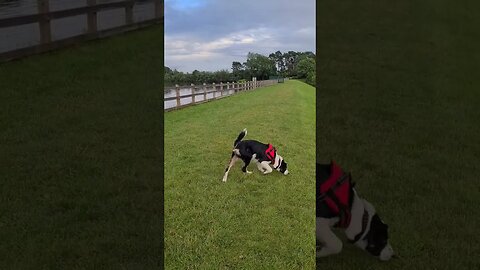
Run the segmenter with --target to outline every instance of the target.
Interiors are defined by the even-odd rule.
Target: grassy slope
[[[320,96],[317,106],[318,123],[317,158],[324,161],[334,158],[346,168],[351,170],[361,193],[375,204],[384,219],[390,226],[392,242],[401,259],[381,264],[348,244],[341,255],[318,260],[318,269],[472,269],[480,264],[479,253],[480,191],[478,187],[480,152],[480,106],[479,77],[480,63],[478,27],[480,20],[476,12],[480,5],[475,1],[387,1],[323,1],[318,13],[319,64]]]
[[[161,173],[161,113],[161,85],[163,27],[156,27],[52,53],[0,65],[0,154],[0,269],[122,269],[152,269],[159,264],[162,243],[161,218],[162,185],[159,177]]]
[[[165,257],[167,267],[174,269],[200,268],[205,269],[293,269],[314,267],[314,162],[315,150],[315,89],[297,80],[229,97],[225,99],[165,114]],[[238,134],[245,127],[249,128],[247,138],[273,143],[289,165],[290,174],[286,177],[276,172],[266,176],[262,175],[252,163],[249,168],[254,174],[242,175],[240,161],[232,169],[227,183],[221,182],[224,170],[229,160],[233,142]]]

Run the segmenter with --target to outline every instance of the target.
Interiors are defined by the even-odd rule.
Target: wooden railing
[[[56,11],[50,11],[49,4],[49,0],[37,0],[38,12],[39,13],[6,18],[0,18],[0,29],[34,23],[38,23],[40,38],[40,43],[24,48],[12,50],[0,53],[0,61],[6,61],[22,57],[33,54],[40,53],[56,49],[83,41],[101,38],[128,31],[137,29],[157,23],[163,22],[163,16],[164,0],[145,0],[142,2],[154,2],[155,9],[154,18],[138,22],[134,22],[133,17],[133,7],[139,1],[131,0],[127,0],[116,2],[98,4],[96,0],[86,0],[87,6],[80,7]],[[56,40],[52,40],[52,34],[51,21],[57,19],[81,15],[87,15],[86,33],[82,33],[65,39]],[[101,11],[120,8],[125,10],[125,23],[120,26],[104,30],[97,30],[97,13]]]
[[[188,86],[182,86],[176,85],[173,87],[165,87],[164,106],[164,110],[168,111],[177,109],[197,104],[215,100],[236,94],[237,93],[275,84],[279,81],[276,79],[272,80],[255,81],[224,83],[214,84],[208,84],[196,85],[192,84]]]

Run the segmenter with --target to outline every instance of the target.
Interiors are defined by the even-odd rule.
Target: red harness
[[[270,144],[269,143],[268,147],[265,152],[266,156],[270,161],[274,161],[276,153],[276,149]]]
[[[340,219],[336,226],[341,228],[345,228],[349,226],[351,218],[351,213],[349,205],[349,201],[351,186],[351,179],[350,174],[345,174],[337,164],[332,161],[331,164],[331,173],[329,178],[325,182],[321,184],[320,189],[320,200],[323,201],[323,199],[332,212],[340,217]]]

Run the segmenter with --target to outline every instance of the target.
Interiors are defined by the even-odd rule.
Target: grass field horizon
[[[294,80],[242,93],[219,100],[165,113],[165,263],[167,269],[311,269],[315,267],[314,253],[315,165],[315,88],[304,83]],[[268,175],[262,175],[253,163],[248,167],[252,174],[244,175],[241,171],[241,161],[233,167],[226,183],[222,182],[224,170],[229,160],[234,141],[243,128],[249,129],[245,139],[254,139],[273,144],[288,163],[290,174],[285,176],[275,171]]]
[[[480,39],[478,33],[480,18],[476,12],[480,7],[476,1],[407,1],[323,1],[317,13],[318,22],[317,35],[318,42],[317,66],[319,81],[317,105],[317,160],[324,162],[334,158],[342,167],[351,172],[359,193],[374,205],[382,218],[389,226],[391,244],[399,257],[388,262],[381,262],[346,242],[340,255],[317,259],[317,269],[478,269],[480,248],[480,194],[478,178],[480,174],[480,79]]]

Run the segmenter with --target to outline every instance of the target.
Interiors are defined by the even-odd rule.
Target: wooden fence
[[[210,84],[196,85],[192,84],[188,86],[181,86],[177,85],[174,87],[165,87],[164,104],[164,110],[169,111],[218,99],[222,98],[244,91],[254,90],[258,88],[275,84],[279,81],[276,78],[275,80],[251,81],[239,83],[235,82],[229,83],[231,82],[216,84]]]
[[[142,21],[134,22],[133,15],[133,8],[140,1],[130,0],[125,0],[116,2],[104,3],[97,3],[97,0],[86,0],[86,6],[55,11],[50,11],[49,0],[37,0],[38,12],[35,14],[4,18],[0,18],[0,29],[35,23],[39,26],[40,43],[23,48],[15,49],[0,53],[0,61],[6,61],[38,53],[46,52],[70,45],[76,44],[83,41],[101,38],[117,34],[128,31],[134,30],[154,24],[163,22],[163,18],[164,0],[143,0],[142,3],[149,2],[154,2],[154,18]],[[77,16],[80,15],[86,15],[86,32],[75,35],[72,37],[56,40],[52,40],[52,32],[51,21],[58,19]],[[125,15],[125,21],[123,25],[103,30],[98,30],[97,25],[97,14],[102,11],[111,10],[114,9],[124,9]]]

